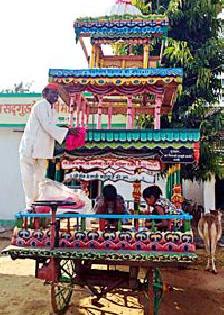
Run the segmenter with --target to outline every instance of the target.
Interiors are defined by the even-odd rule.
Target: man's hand
[[[69,133],[67,134],[78,135],[79,134],[79,130],[75,127],[76,128],[73,127],[71,128],[69,128]]]

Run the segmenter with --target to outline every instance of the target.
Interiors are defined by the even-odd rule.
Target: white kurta
[[[60,144],[62,143],[68,132],[68,128],[63,128],[56,126],[57,116],[55,109],[51,108],[51,104],[47,100],[43,99],[33,106],[29,119],[24,130],[20,145],[20,162],[22,179],[25,196],[26,208],[30,208],[34,200],[38,198],[39,192],[39,184],[44,178],[47,166],[46,159],[53,159],[54,143],[55,139]]]
[[[63,140],[67,134],[69,128],[63,128],[56,126],[57,120],[57,113],[55,109],[51,108],[51,104],[47,100],[43,99],[35,104],[32,109],[30,116],[25,128],[20,145],[20,154],[27,157],[31,157],[34,159],[53,159],[54,143],[55,139],[60,145],[63,141]]]

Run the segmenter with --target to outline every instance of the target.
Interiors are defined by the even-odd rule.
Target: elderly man
[[[38,198],[39,192],[39,183],[44,179],[47,166],[47,160],[53,158],[54,144],[55,139],[60,145],[69,133],[77,134],[77,133],[75,128],[68,129],[67,127],[59,127],[56,125],[57,119],[57,114],[53,106],[58,100],[58,85],[55,83],[50,83],[43,89],[42,94],[43,98],[33,106],[29,119],[27,123],[21,140],[19,152],[20,152],[20,163],[22,180],[25,196],[26,210],[28,211],[32,210],[32,203]]]

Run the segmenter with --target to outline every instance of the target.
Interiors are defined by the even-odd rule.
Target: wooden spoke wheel
[[[72,296],[73,288],[73,284],[72,280],[74,276],[75,271],[74,270],[74,262],[70,260],[60,260],[59,262],[58,260],[59,268],[59,282],[57,283],[52,283],[51,286],[51,300],[52,308],[55,314],[59,314],[60,315],[65,314],[69,306],[70,301]]]
[[[51,286],[51,300],[52,308],[55,314],[59,314],[60,315],[65,314],[66,310],[67,311],[72,295],[72,289],[73,291],[72,284],[70,283],[53,283]]]

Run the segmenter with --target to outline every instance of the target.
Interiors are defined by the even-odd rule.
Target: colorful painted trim
[[[118,27],[108,28],[102,27],[98,28],[94,27],[95,28],[79,27],[81,28],[76,28],[76,40],[78,41],[79,37],[86,37],[88,36],[93,37],[91,36],[99,37],[100,34],[104,35],[105,38],[109,37],[110,39],[111,35],[115,35],[121,37],[133,37],[139,36],[148,38],[149,37],[159,35],[163,35],[167,36],[168,32],[168,27],[147,27],[143,28],[139,27],[135,27],[131,29],[129,27],[119,28]]]
[[[131,148],[130,150],[128,149],[123,149],[122,147],[110,148],[108,145],[105,149],[101,149],[97,147],[91,148],[85,147],[77,148],[76,150],[67,152],[66,151],[66,155],[71,157],[88,158],[88,157],[94,155],[92,156],[100,158],[104,157],[111,156],[111,155],[118,158],[143,158],[158,159],[158,151],[149,149],[135,149]],[[55,157],[61,158],[61,154],[65,154],[65,150],[62,146],[56,153],[55,151]]]
[[[193,153],[194,149],[194,144],[198,142],[200,138],[200,131],[196,129],[169,129],[155,130],[151,129],[133,130],[122,129],[102,130],[95,129],[93,130],[88,130],[86,142],[85,146],[77,148],[73,151],[67,152],[72,155],[82,157],[93,156],[103,156],[108,154],[112,154],[130,157],[130,156],[138,158],[150,157],[154,159],[162,158],[171,159],[170,163],[174,163],[176,158],[181,163],[192,163],[194,159]],[[65,148],[63,144],[56,150],[55,155],[59,155],[65,152]]]
[[[93,44],[95,39],[104,40],[105,40],[107,44],[109,42],[112,40],[116,42],[120,40],[121,38],[124,42],[128,42],[129,39],[133,41],[136,37],[137,35],[140,42],[140,40],[142,41],[141,43],[142,45],[144,40],[145,42],[143,43],[151,42],[151,40],[152,34],[147,34],[151,36],[148,36],[142,32],[142,34],[130,33],[126,33],[121,35],[116,33],[109,33],[107,34],[98,32],[98,33],[91,34],[91,43]],[[161,33],[157,33],[159,34],[153,34],[157,37],[161,35]],[[136,45],[138,43],[132,43]],[[162,36],[167,36],[166,34]]]
[[[141,168],[142,170],[159,171],[161,170],[161,166],[159,161],[150,160],[146,159],[142,159],[138,161],[134,159],[119,159],[110,157],[108,158],[95,158],[91,156],[91,157],[84,159],[62,159],[61,164],[61,168],[64,170],[71,170],[80,167],[84,170],[89,170],[93,168],[97,168],[103,170],[108,170],[109,168],[112,170],[117,170],[134,171],[138,168]]]
[[[86,146],[81,147],[76,149],[72,151],[66,151],[64,146],[62,146],[55,151],[55,157],[59,157],[66,152],[71,158],[74,157],[83,159],[88,158],[92,156],[96,157],[101,158],[109,156],[113,156],[119,158],[151,159],[161,161],[164,163],[175,164],[175,163],[192,164],[195,159],[193,145],[192,143],[185,143],[184,145],[179,143],[173,143],[168,146],[164,143],[159,145],[152,144],[148,145],[134,143],[134,145],[129,143],[130,144],[110,143],[112,144],[105,143],[96,145],[96,144],[87,143]]]
[[[162,68],[140,69],[114,69],[106,68],[104,69],[71,70],[49,69],[49,80],[60,84],[67,85],[74,93],[87,90],[93,93],[103,94],[105,95],[115,89],[122,94],[131,93],[133,94],[147,92],[155,93],[164,92],[159,90],[153,91],[143,90],[153,86],[159,81],[162,85],[174,82],[178,84],[182,84],[182,79],[183,73],[182,69],[177,68],[171,69]]]
[[[179,253],[157,252],[147,252],[131,251],[127,253],[127,251],[107,251],[99,250],[77,249],[68,251],[67,249],[58,248],[54,250],[37,248],[27,248],[14,246],[10,246],[1,252],[5,255],[11,255],[12,258],[16,259],[20,258],[39,259],[40,257],[47,258],[53,258],[81,260],[98,261],[102,260],[105,262],[120,262],[124,264],[126,262],[141,262],[147,264],[151,262],[156,263],[191,263],[197,260],[197,255],[194,253]]]
[[[136,16],[125,14],[127,15],[113,15],[109,16],[91,17],[83,17],[79,18],[75,21],[74,25],[77,23],[81,24],[84,23],[94,23],[113,22],[119,22],[121,23],[126,21],[133,22],[150,21],[156,23],[158,22],[156,21],[160,21],[160,23],[166,23],[167,26],[169,21],[168,19],[169,18],[163,15],[142,15],[138,16],[137,14]]]
[[[123,19],[121,20],[105,21],[91,22],[93,21],[83,22],[85,21],[80,22],[76,21],[74,24],[74,28],[76,29],[85,28],[108,28],[108,29],[112,27],[116,29],[117,28],[121,29],[126,27],[130,28],[130,30],[135,27],[145,28],[146,27],[155,27],[155,28],[159,26],[169,26],[168,22],[169,21],[164,19],[150,20],[127,20]]]
[[[161,34],[168,35],[169,20],[165,18],[161,19],[126,19],[122,16],[120,19],[100,20],[87,19],[77,20],[73,26],[75,29],[77,40],[81,36],[89,36],[97,33],[112,34],[110,33],[117,34],[144,34],[147,38],[153,34]]]
[[[96,36],[91,37],[91,44],[113,44],[120,40],[120,37],[115,36],[105,37],[103,34],[101,37],[101,34],[97,35],[96,33]],[[149,38],[140,37],[136,38],[135,36],[131,37],[129,37],[131,36],[127,37],[126,43],[133,44],[131,45],[135,45],[140,44],[138,45],[145,44],[149,44],[151,43],[151,39]]]
[[[78,69],[74,70],[56,69],[49,69],[49,78],[77,78],[81,79],[81,78],[85,79],[90,78],[106,78],[110,79],[121,78],[140,78],[140,79],[152,77],[164,77],[162,78],[171,77],[183,77],[183,69],[179,68],[160,68],[138,69],[134,68],[122,69],[117,69],[106,68],[102,69],[86,69],[82,70]]]
[[[73,212],[75,213],[66,213],[68,212],[56,214],[56,218],[61,219],[71,218],[100,219],[107,219],[105,220],[112,219],[147,219],[158,220],[162,219],[183,220],[191,220],[193,216],[189,214],[182,211],[180,214],[175,214],[153,215],[149,215],[145,214],[141,215],[123,214],[93,214],[95,213],[84,214]],[[53,214],[49,213],[29,213],[25,211],[20,211],[15,214],[15,218],[17,219],[32,218],[40,218],[38,219],[47,218],[51,218]],[[55,204],[60,203],[60,201],[56,201],[53,200],[47,203],[50,207]],[[45,202],[43,201],[38,201],[43,203]],[[19,228],[19,224],[17,224],[18,226]],[[19,223],[18,220],[17,223]]]
[[[102,145],[95,146],[88,143],[86,146],[78,148],[73,151],[67,151],[67,154],[71,157],[87,158],[92,156],[100,158],[113,155],[114,157],[125,158],[134,158],[139,159],[144,158],[148,158],[156,160],[162,160],[164,155],[163,152],[165,150],[169,150],[171,155],[174,150],[178,151],[173,160],[168,162],[172,164],[177,162],[186,164],[189,163],[193,163],[194,158],[193,153],[192,144],[178,145],[170,145],[168,148],[166,144],[159,146],[144,146],[137,148],[134,146],[128,145],[130,146],[120,145]],[[63,146],[55,152],[55,157],[59,157],[66,152]],[[183,161],[179,161],[181,156],[185,157],[184,153],[182,155],[182,151],[183,152],[187,152],[188,158]],[[180,151],[181,155],[178,155]]]
[[[58,248],[66,248],[76,250],[95,249],[96,251],[101,250],[112,250],[117,252],[124,251],[131,253],[132,251],[145,252],[161,252],[170,254],[174,252],[193,253],[196,251],[195,245],[193,242],[193,236],[191,232],[182,233],[180,232],[162,232],[158,231],[150,232],[146,231],[142,232],[137,232],[123,231],[119,232],[99,231],[70,230],[70,232],[64,230],[63,233],[59,231],[58,240]],[[50,229],[36,228],[35,229],[31,228],[26,229],[17,227],[16,232],[14,231],[11,242],[12,245],[32,248],[36,247],[43,248],[49,247],[50,241]],[[177,219],[176,223],[184,230],[183,222]]]
[[[141,183],[154,184],[155,182],[155,173],[151,173],[151,171],[147,171],[139,173],[137,175],[133,172],[129,172],[124,170],[118,170],[114,171],[106,170],[108,171],[102,170],[98,170],[96,171],[88,171],[88,173],[84,172],[80,172],[75,171],[68,174],[65,174],[64,179],[65,182],[77,181],[81,180],[90,181],[94,180],[105,181],[111,181],[116,182],[120,181],[128,183],[136,183],[136,181],[140,181]],[[157,171],[157,173],[160,173],[161,169],[160,171]]]
[[[158,81],[162,86],[167,85],[173,82],[177,85],[182,83],[182,77],[164,77],[156,76],[158,77],[140,78],[107,78],[104,79],[100,78],[88,78],[84,79],[70,78],[60,78],[56,77],[54,78],[50,77],[50,82],[56,82],[60,84],[67,85],[69,90],[74,93],[79,92],[84,92],[86,89],[92,93],[103,94],[105,95],[115,90],[121,94],[132,94],[148,92],[155,93],[163,93],[164,90],[158,87],[154,87],[153,91],[152,88]]]
[[[123,143],[119,143],[113,142],[114,143],[103,142],[99,142],[98,144],[90,142],[87,142],[85,146],[83,147],[87,150],[109,150],[107,149],[116,150],[127,150],[129,151],[134,150],[138,151],[140,150],[148,152],[152,150],[155,151],[160,151],[158,150],[169,148],[170,150],[181,149],[192,149],[192,143],[181,143],[170,143],[169,145],[166,143],[151,143],[145,144],[141,142],[127,143],[128,142]],[[76,150],[82,150],[78,148],[77,148]]]
[[[199,129],[138,129],[134,129],[130,130],[126,129],[122,130],[111,130],[94,129],[88,130],[87,137],[87,142],[106,143],[112,143],[110,142],[119,143],[143,143],[147,143],[147,147],[151,142],[158,143],[173,143],[171,142],[177,143],[198,142],[200,139],[200,133]]]
[[[73,26],[75,29],[77,41],[80,36],[93,36],[93,35],[97,37],[102,36],[108,37],[113,36],[132,37],[135,35],[136,37],[143,36],[146,38],[152,35],[159,35],[163,34],[167,37],[169,23],[168,18],[163,17],[153,16],[147,19],[144,17],[114,16],[116,17],[110,17],[109,19],[104,17],[98,19],[94,18],[84,18],[76,20]]]

